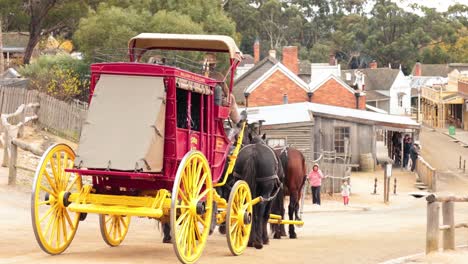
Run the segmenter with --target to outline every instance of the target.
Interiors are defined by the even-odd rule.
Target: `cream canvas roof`
[[[146,33],[142,33],[129,40],[129,50],[136,49],[164,49],[187,50],[212,51],[213,52],[225,52],[229,53],[231,58],[240,59],[242,55],[236,44],[232,38],[228,36],[216,35],[206,35],[184,34]]]

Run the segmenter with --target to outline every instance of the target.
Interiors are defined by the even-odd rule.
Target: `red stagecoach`
[[[58,144],[50,147],[43,156],[35,174],[32,197],[32,220],[35,236],[40,247],[49,254],[60,254],[70,245],[80,221],[89,213],[99,214],[101,234],[105,242],[111,246],[118,246],[125,238],[132,216],[153,218],[165,223],[170,223],[173,247],[179,260],[184,263],[193,263],[199,258],[205,246],[208,234],[215,227],[211,222],[227,223],[227,239],[230,250],[235,255],[241,254],[246,247],[251,229],[252,206],[261,198],[252,199],[249,188],[245,182],[237,181],[228,200],[221,198],[214,188],[224,184],[233,167],[243,136],[245,121],[239,119],[231,95],[235,70],[242,56],[234,41],[228,36],[163,34],[143,33],[129,40],[129,62],[99,63],[91,65],[90,106],[76,153],[68,145]],[[147,58],[146,53],[155,50],[163,50],[171,52],[178,50],[214,53],[224,53],[229,59],[228,78],[220,78],[211,72],[212,60],[206,59],[200,75],[171,65],[168,58],[160,55],[151,57],[149,63],[141,62]],[[231,113],[231,119],[241,122],[241,128],[235,145],[225,133],[225,123]]]

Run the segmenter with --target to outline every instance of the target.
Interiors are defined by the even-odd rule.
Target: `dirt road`
[[[298,231],[299,239],[293,240],[288,239],[274,240],[262,250],[247,249],[243,256],[236,257],[230,256],[225,237],[216,232],[209,238],[207,246],[199,263],[312,263],[333,264],[337,263],[368,264],[377,263],[393,258],[422,252],[425,247],[425,233],[426,209],[424,200],[408,199],[404,193],[399,194],[403,202],[397,206],[381,207],[367,211],[316,213],[309,209],[304,216],[305,226]],[[35,240],[30,221],[30,198],[27,190],[10,188],[0,185],[0,263],[159,263],[178,263],[171,245],[161,243],[162,237],[155,222],[145,219],[133,218],[128,236],[122,245],[116,248],[109,248],[100,237],[97,216],[89,215],[86,221],[81,223],[74,240],[66,252],[58,256],[48,256],[39,249]],[[458,149],[448,144],[448,137],[428,135],[426,130],[421,137],[424,150],[429,159],[439,160],[441,165],[449,163],[445,156],[451,154],[456,156]],[[441,189],[462,193],[468,189],[468,182],[462,176],[445,179]],[[468,205],[456,204],[456,221],[468,221]],[[468,232],[464,230],[457,231],[457,244],[465,244]],[[5,177],[4,173],[0,171],[0,177]],[[441,149],[442,144],[449,149]]]

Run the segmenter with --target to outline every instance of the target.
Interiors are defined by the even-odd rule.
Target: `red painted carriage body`
[[[90,105],[93,105],[92,96],[101,75],[144,76],[148,77],[163,78],[166,91],[165,106],[165,122],[163,160],[163,169],[159,172],[124,171],[103,169],[88,169],[78,168],[66,171],[79,173],[84,176],[93,176],[93,186],[97,193],[140,195],[145,192],[164,188],[171,191],[179,163],[187,152],[194,149],[201,151],[205,156],[210,164],[213,182],[218,182],[222,177],[231,144],[224,130],[224,123],[230,112],[229,106],[215,104],[214,94],[215,87],[219,81],[175,67],[163,65],[134,62],[118,62],[116,63],[99,63],[91,65]],[[207,86],[213,93],[200,95],[200,122],[198,130],[192,129],[190,121],[187,121],[187,128],[182,128],[177,126],[177,111],[178,103],[176,99],[176,80],[180,79]],[[232,90],[234,72],[240,60],[231,56],[230,63],[230,81],[229,94]],[[195,92],[187,91],[187,112],[188,120],[191,120],[191,98]],[[193,50],[217,51],[215,50],[198,48]],[[131,53],[130,60],[135,61]]]

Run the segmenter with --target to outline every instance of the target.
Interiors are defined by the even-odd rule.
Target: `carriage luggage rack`
[[[182,51],[160,50],[146,50],[146,52],[141,49],[135,49],[136,54],[143,52],[144,54],[139,61],[141,63],[162,65],[174,67],[195,73],[202,74],[204,69],[203,58],[206,53],[205,52],[191,51]],[[128,49],[100,49],[94,51],[92,59],[93,63],[114,62],[129,62],[129,56]],[[227,70],[225,63],[221,63],[225,58],[218,58],[218,62],[217,71],[224,72]],[[224,56],[223,54],[219,54],[218,57]]]

